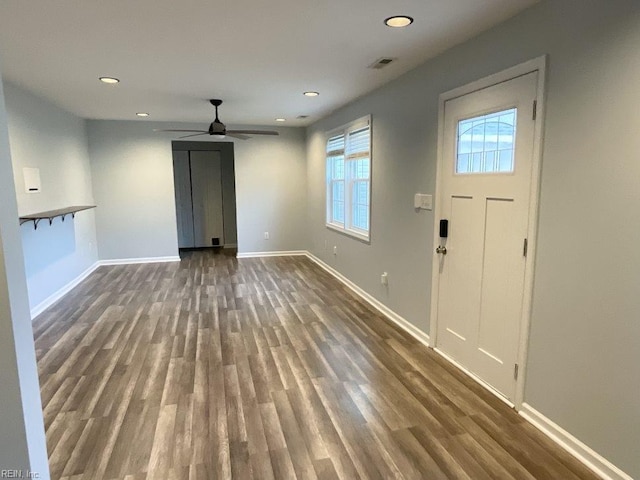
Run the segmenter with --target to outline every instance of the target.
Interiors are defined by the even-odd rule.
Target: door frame
[[[546,98],[546,76],[548,55],[539,57],[441,94],[439,98],[439,106],[437,159],[432,260],[432,278],[430,320],[430,342],[435,351],[442,355],[506,403],[519,411],[524,401],[524,392],[527,367],[527,352],[530,326],[537,244],[537,233],[539,209],[539,201]],[[488,384],[437,348],[439,286],[440,280],[439,266],[440,262],[435,250],[440,240],[438,227],[442,212],[440,198],[442,191],[442,174],[444,162],[443,152],[444,138],[445,102],[519,77],[538,71],[537,100],[537,114],[534,129],[534,142],[532,164],[531,187],[529,202],[530,208],[527,231],[528,247],[525,268],[523,302],[517,360],[518,364],[518,377],[516,383],[515,403],[513,404]]]
[[[201,141],[175,140],[171,142],[172,153],[183,151],[189,152],[194,151],[216,151],[220,153],[221,157],[221,162],[225,161],[225,157],[233,163],[234,181],[234,197],[235,209],[234,214],[236,227],[235,231],[236,235],[236,243],[226,243],[221,248],[238,248],[238,224],[237,203],[236,172],[235,145],[233,141]],[[224,201],[224,190],[223,192],[223,203]],[[224,212],[223,214],[223,225],[224,223]],[[177,219],[177,211],[176,216]]]

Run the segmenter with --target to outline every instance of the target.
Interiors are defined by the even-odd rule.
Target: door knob
[[[436,248],[436,253],[445,255],[447,254],[447,250],[445,246],[444,246],[441,245]]]

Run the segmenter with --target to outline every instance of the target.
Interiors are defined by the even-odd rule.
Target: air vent
[[[368,68],[375,69],[380,69],[384,68],[396,60],[395,58],[385,57],[384,57],[377,60],[368,67]]]
[[[309,117],[308,115],[300,115],[295,118],[299,119],[305,119]]]

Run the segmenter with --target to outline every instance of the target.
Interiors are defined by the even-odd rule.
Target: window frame
[[[520,108],[517,104],[500,108],[497,110],[492,110],[469,117],[460,118],[456,120],[456,133],[454,170],[453,174],[460,177],[469,176],[508,176],[516,174],[515,154],[517,147],[516,141]],[[475,172],[471,171],[465,172],[458,171],[459,162],[460,132],[460,124],[466,121],[473,120],[492,115],[501,114],[514,111],[513,140],[513,145],[511,151],[512,158],[511,161],[511,170],[507,171],[481,171]],[[488,151],[484,150],[481,152],[469,152],[469,165],[472,161],[472,157],[474,153],[482,153],[484,157]],[[500,149],[499,144],[497,149],[490,151],[499,157],[500,153],[507,149]],[[499,160],[497,160],[498,164],[499,167]]]
[[[326,132],[325,145],[325,224],[327,228],[344,234],[365,242],[370,243],[371,235],[372,161],[372,145],[373,131],[371,119],[371,115],[367,115],[332,130]],[[367,220],[368,230],[364,230],[353,225],[353,193],[354,183],[366,181],[368,186],[367,199]],[[330,164],[329,159],[336,157],[329,155],[327,148],[329,139],[344,135],[344,146],[342,150],[344,176],[342,180],[333,179],[333,163]],[[360,155],[349,158],[348,147],[349,135],[368,127],[369,134],[368,157]],[[333,221],[333,185],[338,182],[344,182],[344,202],[343,223]],[[364,158],[369,158],[368,179],[362,179],[353,174],[355,162]]]

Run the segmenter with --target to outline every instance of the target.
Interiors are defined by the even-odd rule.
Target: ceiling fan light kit
[[[226,136],[244,140],[249,139],[248,135],[267,135],[276,136],[280,134],[276,131],[260,130],[227,130],[226,125],[219,120],[218,113],[218,108],[223,102],[219,99],[212,99],[208,101],[215,107],[215,119],[209,126],[208,130],[194,130],[172,129],[157,129],[154,131],[165,132],[172,132],[189,133],[191,134],[179,137],[180,139],[185,138],[206,135],[214,136],[218,138],[225,138]]]

